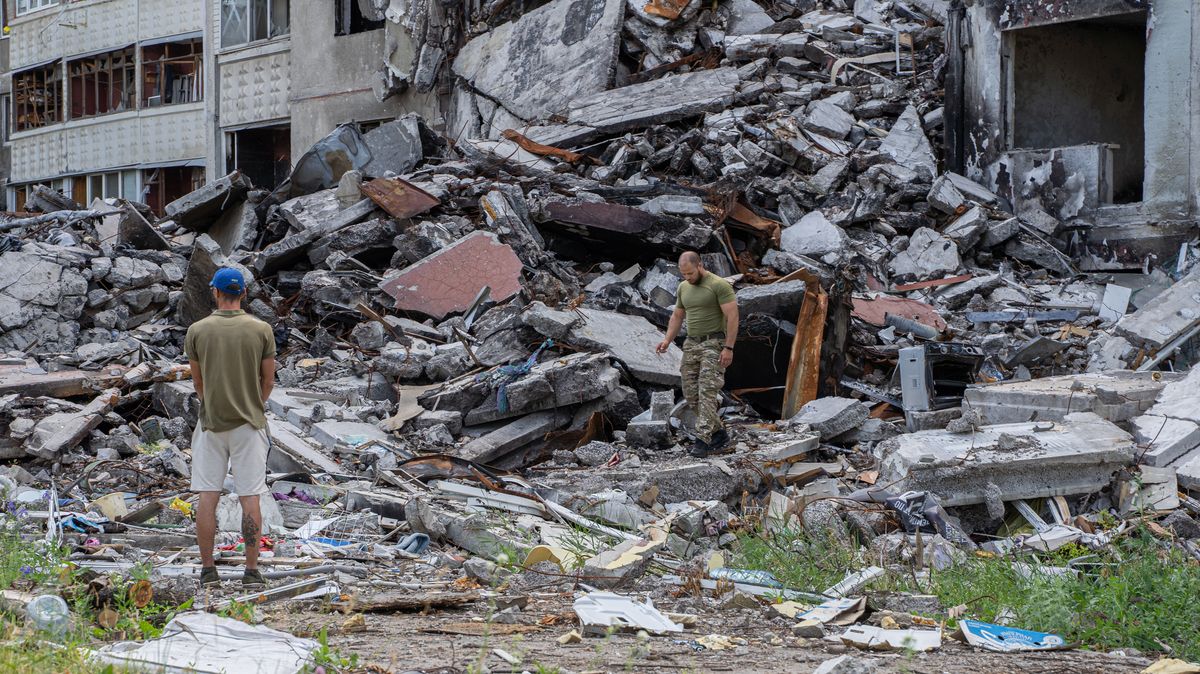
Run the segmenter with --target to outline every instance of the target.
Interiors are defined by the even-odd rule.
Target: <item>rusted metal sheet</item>
[[[437,198],[400,178],[378,178],[362,185],[361,192],[390,215],[397,218],[409,218],[428,211],[441,203]]]
[[[470,307],[483,285],[491,287],[491,296],[500,303],[519,292],[523,264],[511,248],[503,243],[492,232],[476,231],[406,268],[397,275],[382,282],[379,287],[396,300],[396,308],[400,310],[418,312],[440,320],[450,314],[465,311]]]
[[[577,163],[585,161],[598,165],[602,164],[599,160],[579,153],[539,143],[530,139],[513,129],[507,129],[500,133],[502,137],[513,142],[528,152],[541,156],[550,156],[569,163]]]
[[[651,0],[643,7],[643,11],[647,14],[663,17],[672,20],[679,18],[683,10],[690,4],[690,0]]]
[[[905,292],[927,288],[951,285],[964,282],[974,278],[972,274],[964,274],[958,276],[947,278],[923,281],[895,286],[893,291]]]
[[[634,208],[618,204],[585,202],[575,203],[552,202],[547,207],[547,212],[551,219],[562,223],[571,224],[628,234],[637,234],[645,231],[655,224],[656,218],[653,214]]]
[[[712,69],[718,66],[723,55],[723,49],[714,47],[708,50],[691,54],[678,60],[641,71],[630,75],[627,83],[634,84],[652,80],[684,67],[690,67],[691,70]]]
[[[872,325],[882,327],[886,326],[886,315],[890,314],[910,319],[934,328],[940,332],[945,330],[947,324],[933,307],[920,301],[905,298],[887,297],[878,297],[874,299],[854,298],[852,315]]]
[[[778,246],[780,239],[782,226],[779,222],[759,216],[739,202],[734,204],[728,215],[729,219],[747,227],[752,231],[769,237]]]
[[[803,303],[796,324],[796,334],[792,345],[782,408],[782,418],[787,419],[795,415],[803,405],[817,398],[820,378],[821,349],[824,336],[828,297],[815,276],[807,273],[800,279],[805,281],[806,287]]]

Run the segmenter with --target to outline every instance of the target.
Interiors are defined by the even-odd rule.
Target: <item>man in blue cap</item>
[[[189,360],[194,387],[201,402],[199,420],[192,439],[191,489],[200,495],[196,519],[197,536],[202,559],[201,586],[219,582],[213,555],[216,526],[216,509],[228,473],[232,468],[234,490],[241,503],[246,566],[242,581],[244,586],[265,586],[265,581],[257,568],[262,522],[259,497],[266,492],[266,458],[269,442],[264,407],[274,385],[276,347],[270,326],[240,309],[246,290],[246,283],[240,270],[220,267],[210,283],[217,308],[211,315],[189,326],[185,340],[185,352]]]

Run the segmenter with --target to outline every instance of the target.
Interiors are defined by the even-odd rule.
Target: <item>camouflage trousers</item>
[[[696,415],[695,433],[700,440],[708,442],[721,425],[718,413],[720,394],[724,384],[724,370],[719,363],[723,342],[722,338],[711,338],[704,341],[686,340],[682,350],[681,374],[683,395]]]

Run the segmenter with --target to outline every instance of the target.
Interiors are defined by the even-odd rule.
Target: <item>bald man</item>
[[[696,413],[696,442],[690,452],[693,456],[702,457],[722,449],[729,442],[728,433],[722,426],[718,413],[720,396],[724,383],[724,370],[732,363],[739,319],[735,293],[728,282],[704,269],[701,258],[696,252],[689,251],[680,256],[678,268],[685,280],[678,285],[676,306],[670,320],[665,339],[655,348],[659,354],[664,353],[678,334],[685,318],[687,322],[687,336],[684,343],[681,370],[682,387],[685,398]]]

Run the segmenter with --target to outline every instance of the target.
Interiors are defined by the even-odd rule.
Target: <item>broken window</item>
[[[203,100],[202,55],[203,51],[201,38],[185,41],[142,47],[143,71],[143,105],[147,107],[193,102]]]
[[[106,199],[121,197],[129,199],[138,199],[140,195],[138,189],[138,171],[114,171],[103,173],[93,174],[86,176],[87,203],[97,198]],[[73,191],[79,191],[79,182],[75,182]]]
[[[288,0],[221,0],[221,47],[230,47],[289,34],[289,17]]]
[[[70,97],[70,118],[75,119],[134,109],[135,105],[136,77],[135,52],[133,46],[121,50],[69,61],[67,65],[69,77]]]
[[[165,205],[204,186],[204,169],[200,167],[174,166],[143,170],[143,187],[141,201],[150,207],[154,213],[162,215]]]
[[[10,122],[10,95],[4,95],[0,97],[0,142],[7,143],[9,140],[11,131]]]
[[[13,74],[14,131],[18,131],[37,128],[63,121],[63,97],[61,64],[57,62],[50,65]]]
[[[1144,175],[1144,104],[1146,32],[1146,13],[1140,12],[1095,19],[1072,21],[1008,31],[1008,133],[1012,149],[1049,149],[1097,143],[1108,145],[1112,152],[1111,194],[1114,204],[1141,201]],[[1105,175],[1104,166],[1096,174]]]
[[[291,169],[290,156],[290,126],[275,126],[241,130],[226,134],[227,173],[238,170],[245,174],[255,186],[272,189],[286,179]]]
[[[49,7],[54,6],[58,4],[58,0],[17,0],[17,14],[18,16],[40,10]]]
[[[342,36],[384,28],[384,10],[388,4],[383,2],[383,8],[380,8],[375,0],[335,0],[335,35]]]

